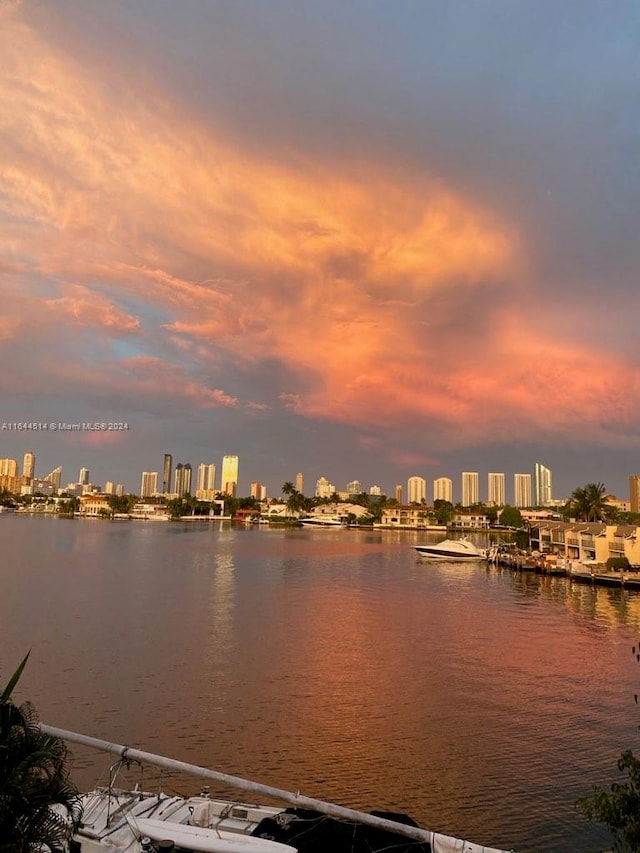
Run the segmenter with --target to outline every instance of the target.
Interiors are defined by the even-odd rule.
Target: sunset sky
[[[161,470],[163,453],[194,466],[239,454],[241,495],[258,479],[272,496],[301,470],[309,493],[322,474],[340,489],[353,479],[391,491],[410,476],[451,476],[459,500],[461,470],[480,471],[481,498],[486,498],[486,471],[507,473],[507,499],[512,500],[512,476],[542,462],[553,470],[555,497],[595,479],[625,498],[629,473],[640,473],[640,109],[640,4],[591,0],[249,0],[54,0],[0,0],[0,325],[2,422],[127,422],[129,431],[68,433],[0,431],[0,457],[35,451],[37,476],[63,464],[65,484],[85,465],[96,483],[110,479],[138,491],[141,470]]]

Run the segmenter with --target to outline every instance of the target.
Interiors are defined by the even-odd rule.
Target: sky
[[[141,471],[161,471],[164,452],[195,467],[233,453],[240,457],[240,494],[260,480],[272,495],[303,471],[307,495],[321,475],[341,489],[353,478],[388,492],[411,476],[451,477],[459,501],[461,471],[479,471],[482,499],[488,471],[511,476],[543,463],[552,469],[556,497],[594,480],[626,498],[629,474],[640,473],[639,289],[640,127],[640,4],[623,0],[455,0],[180,0],[0,1],[0,457],[36,452],[36,476],[63,464],[63,482],[74,481],[83,465],[97,484],[109,479],[138,491]],[[127,423],[127,430],[16,431],[12,423]]]

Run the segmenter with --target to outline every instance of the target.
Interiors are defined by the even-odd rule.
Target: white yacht
[[[346,518],[344,516],[334,515],[327,515],[318,514],[300,518],[299,521],[303,526],[312,527],[324,527],[339,528],[347,526]]]
[[[419,545],[413,546],[419,555],[431,558],[451,560],[475,560],[486,559],[487,555],[486,549],[479,548],[464,537],[459,539],[448,539],[432,545]]]

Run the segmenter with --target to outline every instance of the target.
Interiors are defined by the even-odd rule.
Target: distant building
[[[196,492],[214,490],[215,486],[216,466],[214,463],[203,463],[198,466],[196,481]]]
[[[163,464],[163,474],[162,491],[164,495],[170,493],[171,487],[172,463],[172,454],[165,454]]]
[[[331,497],[336,491],[335,486],[328,481],[325,477],[321,477],[317,480],[316,485],[315,496],[320,498],[324,498]]]
[[[191,495],[192,483],[192,468],[190,464],[186,463],[183,467],[183,493],[186,493],[187,495]]]
[[[90,480],[90,473],[89,469],[82,467],[79,473],[78,484],[85,486],[89,484]]]
[[[640,475],[631,475],[629,478],[629,484],[630,502],[631,512],[636,513],[640,513]]]
[[[394,491],[395,493],[395,500],[396,500],[398,504],[402,504],[403,498],[403,488],[401,484],[397,484]]]
[[[23,476],[29,480],[33,479],[35,475],[35,455],[32,451],[28,451],[24,454],[23,465]]]
[[[450,523],[450,527],[456,529],[467,529],[471,530],[486,529],[490,526],[488,517],[483,514],[467,514],[459,513],[454,515]]]
[[[413,476],[408,479],[407,486],[407,496],[409,504],[426,502],[426,480],[418,476]]]
[[[382,495],[382,491],[380,486],[378,485],[372,485],[369,489],[369,495],[372,496],[379,497]]]
[[[222,460],[221,481],[221,491],[229,495],[235,495],[236,490],[239,480],[239,457],[236,455],[225,455]]]
[[[116,496],[121,497],[123,497],[125,493],[125,488],[123,484],[116,484],[115,488],[115,492]]]
[[[433,486],[434,496],[434,500],[444,500],[453,503],[453,488],[452,479],[445,477],[441,477],[434,480]]]
[[[531,474],[523,473],[516,473],[514,476],[514,505],[519,508],[532,506],[532,479]]]
[[[144,498],[157,494],[158,488],[158,472],[143,472],[142,475],[140,496]]]
[[[488,503],[494,506],[501,507],[505,505],[505,473],[488,473]]]
[[[79,515],[96,517],[111,514],[111,509],[107,495],[88,495],[82,495],[79,499],[80,502],[78,511]]]
[[[467,507],[479,503],[479,474],[476,472],[462,472],[462,505]]]
[[[351,496],[361,494],[363,490],[360,481],[354,480],[346,484],[346,489],[347,495]]]
[[[547,506],[551,505],[553,501],[552,490],[552,471],[541,463],[535,463],[535,486],[536,506]]]
[[[297,472],[295,480],[295,488],[300,494],[304,494],[304,476],[302,472]]]
[[[51,471],[44,479],[46,481],[52,483],[55,489],[58,490],[60,489],[61,478],[62,474],[62,466],[59,466]]]
[[[252,482],[250,485],[250,496],[260,501],[266,500],[267,495],[267,491],[266,486],[258,482]]]
[[[110,495],[116,494],[115,493],[115,484],[111,481],[106,481],[104,486],[104,490],[105,494]]]
[[[183,471],[184,467],[182,463],[178,463],[175,468],[174,479],[174,492],[178,497],[182,497],[184,494],[184,484]]]
[[[14,459],[8,458],[2,458],[0,461],[0,476],[14,477],[18,477],[18,461]]]

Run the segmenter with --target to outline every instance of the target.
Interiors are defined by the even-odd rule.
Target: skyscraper
[[[531,474],[519,473],[514,474],[514,496],[515,498],[514,505],[519,508],[531,507],[532,503],[532,479]]]
[[[216,465],[213,463],[203,463],[198,466],[196,484],[196,491],[213,490],[215,487],[215,483]]]
[[[409,503],[421,503],[426,500],[426,483],[425,479],[418,476],[413,476],[408,479],[407,484],[407,494]]]
[[[552,474],[551,470],[540,463],[535,463],[535,482],[536,506],[549,506],[552,502]]]
[[[505,505],[505,477],[504,473],[488,473],[488,503],[500,507]]]
[[[462,505],[466,507],[479,503],[479,474],[476,472],[462,472]]]
[[[172,463],[172,454],[164,454],[162,490],[163,494],[169,494],[171,487]]]
[[[295,484],[295,488],[300,494],[304,494],[304,476],[302,472],[296,473]]]
[[[90,473],[89,469],[83,467],[80,470],[79,475],[78,484],[83,485],[88,485],[89,483]]]
[[[640,513],[640,475],[630,475],[629,480],[630,506],[630,511],[634,513]]]
[[[24,454],[23,465],[23,476],[30,480],[34,478],[35,474],[35,455],[32,451],[28,451]]]
[[[47,482],[51,483],[55,490],[59,490],[61,481],[62,470],[62,466],[59,466],[51,471],[44,479]]]
[[[265,486],[259,482],[252,482],[250,485],[250,493],[251,497],[257,500],[262,501],[266,499],[266,486]]]
[[[229,495],[234,495],[238,484],[239,464],[239,459],[237,455],[225,455],[222,460],[221,483],[221,491]]]
[[[402,504],[403,494],[403,488],[401,484],[397,484],[395,487],[395,500],[396,500],[398,504]]]
[[[156,472],[142,472],[140,497],[148,497],[157,493],[158,473]]]
[[[445,477],[441,477],[434,480],[433,486],[434,496],[434,500],[443,500],[453,503],[453,488],[452,479]]]
[[[183,467],[183,493],[189,495],[191,494],[192,476],[192,468],[190,464],[186,463]]]
[[[0,476],[18,477],[18,461],[14,459],[8,458],[0,459]]]
[[[361,494],[363,490],[360,481],[354,480],[349,482],[346,486],[346,490],[348,495],[357,495]]]
[[[174,478],[174,493],[181,497],[184,495],[184,488],[183,469],[184,467],[182,463],[178,463],[175,467]]]

